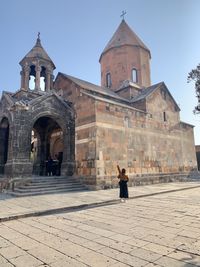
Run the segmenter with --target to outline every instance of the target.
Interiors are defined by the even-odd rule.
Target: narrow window
[[[30,75],[29,80],[29,88],[30,90],[34,90],[35,88],[35,77],[32,75]]]
[[[136,83],[138,82],[138,78],[137,71],[134,67],[132,70],[132,80],[135,84]]]
[[[108,73],[106,75],[106,87],[110,88],[111,86],[111,75],[112,74]]]
[[[35,88],[35,81],[36,75],[35,66],[33,65],[31,66],[30,66],[29,81],[29,88],[30,90],[34,90]]]
[[[163,113],[163,117],[164,121],[167,121],[166,114],[165,110]]]
[[[40,77],[40,89],[43,91],[45,91],[45,78],[44,77]]]

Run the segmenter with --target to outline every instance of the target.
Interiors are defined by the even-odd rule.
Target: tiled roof
[[[163,88],[167,91],[169,95],[175,104],[178,110],[180,110],[179,106],[178,105],[175,100],[166,86],[164,82],[159,82],[161,83],[158,83],[149,87],[142,89],[140,93],[138,95],[131,99],[130,103],[134,103],[143,99],[145,99],[150,95],[156,90],[162,87]]]
[[[38,58],[46,60],[50,62],[51,62],[51,63],[54,67],[55,69],[55,66],[53,62],[44,49],[41,44],[41,42],[39,38],[38,37],[35,45],[26,55],[21,61],[20,63],[26,58]]]
[[[111,97],[124,102],[128,103],[130,102],[126,99],[122,97],[121,97],[117,94],[108,88],[99,86],[83,80],[76,78],[72,76],[61,73],[57,74],[59,75],[60,74],[72,81],[81,87],[87,90],[89,90],[105,96]]]
[[[128,25],[125,21],[126,20],[122,20],[122,21],[114,34],[111,39],[106,46],[103,51],[101,55],[102,56],[103,54],[112,48],[119,47],[125,45],[130,45],[140,47],[148,51],[150,55],[150,51],[147,47],[134,32]],[[101,61],[101,56],[100,58]]]
[[[159,87],[164,83],[162,82],[157,84],[156,84],[146,88],[141,89],[141,91],[138,95],[131,99],[131,103],[133,103],[138,101],[144,99],[152,93]]]

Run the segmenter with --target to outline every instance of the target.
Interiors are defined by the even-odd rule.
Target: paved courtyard
[[[117,200],[109,205],[90,206],[84,209],[70,210],[44,216],[37,216],[5,221],[0,222],[0,267],[6,267],[16,266],[23,267],[40,267],[44,266],[55,267],[63,267],[67,266],[76,267],[97,266],[101,267],[112,266],[112,267],[139,266],[151,267],[155,266],[176,267],[189,267],[200,266],[200,188],[194,187],[189,189],[180,191],[157,194],[147,196],[148,194],[135,198],[129,199],[127,203],[121,203]],[[155,192],[158,191],[159,185],[154,186],[140,187],[129,190],[143,190]],[[2,197],[1,206],[9,203],[9,201],[28,201],[24,198],[18,199],[7,199]],[[105,194],[116,194],[117,190],[105,190]],[[167,185],[162,185],[164,189],[174,185],[171,184]],[[98,199],[99,191],[90,193],[96,193]],[[38,197],[33,198],[37,203]],[[48,196],[50,199],[56,196]],[[178,191],[178,184],[175,184],[177,188]],[[181,183],[180,188],[184,186]]]

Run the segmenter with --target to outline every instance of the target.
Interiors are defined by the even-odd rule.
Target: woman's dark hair
[[[123,167],[122,172],[123,175],[124,173],[125,175],[126,171]]]

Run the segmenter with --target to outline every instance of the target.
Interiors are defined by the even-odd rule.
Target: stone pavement
[[[119,202],[119,189],[118,188],[114,189],[93,191],[86,191],[67,193],[52,194],[46,195],[31,196],[18,198],[12,197],[6,194],[0,194],[0,221],[4,221],[26,217],[35,216],[54,213],[71,211],[79,209],[94,207],[94,206],[107,205],[115,204]],[[149,185],[145,186],[129,187],[129,196],[131,199],[141,197],[180,190],[184,190],[193,187],[200,187],[200,181],[193,182],[186,182],[170,183]]]
[[[200,189],[200,183],[172,183],[130,188],[128,189],[132,198],[126,203],[121,203],[117,200],[118,190],[114,189],[105,191],[87,192],[56,195],[37,196],[17,199],[2,197],[1,204],[1,212],[4,208],[4,217],[29,212],[47,211],[48,208],[53,209],[60,207],[75,207],[83,204],[88,204],[88,209],[72,209],[62,213],[54,213],[44,216],[37,216],[1,222],[0,227],[0,267],[113,267],[126,267],[130,266],[137,267],[195,267],[200,266]],[[94,203],[100,204],[95,207]]]

